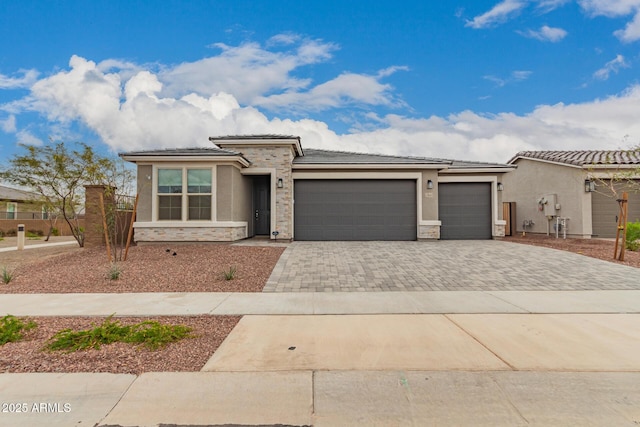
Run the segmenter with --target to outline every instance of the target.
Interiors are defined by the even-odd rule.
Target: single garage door
[[[442,183],[438,185],[439,215],[441,223],[441,239],[446,240],[481,239],[492,239],[491,202],[491,183]]]
[[[338,240],[417,240],[416,191],[416,180],[294,180],[294,239],[323,241]]]
[[[606,187],[609,185],[606,181],[602,183],[597,183],[596,191],[591,193],[592,209],[592,233],[593,237],[612,238],[616,237],[617,225],[617,221],[619,214],[619,205],[613,193]],[[628,214],[628,222],[632,222],[640,220],[640,194],[629,191]],[[615,185],[620,197],[624,189],[622,185]]]

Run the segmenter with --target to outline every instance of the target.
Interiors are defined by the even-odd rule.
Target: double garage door
[[[332,241],[330,240],[417,240],[417,231],[416,180],[296,180],[294,186],[294,239],[299,240]],[[438,189],[439,217],[441,221],[441,239],[492,239],[491,202],[491,185],[487,183],[439,183]]]
[[[294,180],[294,239],[301,240],[331,241],[336,240],[348,241],[359,240],[417,240],[416,180],[360,180]]]

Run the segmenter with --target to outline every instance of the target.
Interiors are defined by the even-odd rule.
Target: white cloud
[[[625,59],[622,55],[618,54],[614,59],[606,63],[604,67],[594,72],[593,77],[599,80],[605,80],[609,79],[611,73],[617,74],[621,68],[628,68],[629,66]]]
[[[557,42],[565,38],[568,33],[564,29],[551,27],[544,25],[538,30],[517,31],[518,33],[524,36],[542,41]]]
[[[248,101],[243,101],[235,92],[236,84],[216,86],[221,89],[204,93],[192,89],[185,83],[179,96],[169,95],[165,76],[174,70],[167,68],[162,71],[141,70],[128,77],[116,67],[107,67],[74,55],[67,68],[34,83],[29,96],[11,104],[16,116],[25,111],[39,111],[49,122],[49,126],[64,130],[65,126],[75,123],[91,130],[114,151],[123,151],[210,145],[208,136],[252,134],[291,134],[301,136],[305,147],[488,161],[507,161],[516,151],[543,149],[618,149],[625,134],[632,140],[640,140],[640,122],[636,119],[640,106],[640,85],[633,86],[623,93],[606,99],[578,104],[543,105],[524,115],[509,113],[486,115],[465,111],[444,117],[414,118],[396,114],[379,115],[359,109],[340,109],[347,106],[397,105],[401,102],[391,87],[379,80],[404,67],[389,67],[373,75],[345,73],[306,89],[291,88],[286,70],[260,91],[255,86],[252,97],[239,90]],[[268,103],[273,108],[290,105],[308,112],[333,107],[338,114],[355,115],[362,120],[349,134],[338,135],[323,121],[308,119],[297,120],[267,117],[262,111]],[[290,62],[303,61],[294,53],[279,55],[251,46],[255,57],[268,57],[266,73],[286,69]],[[531,78],[531,71],[518,70],[495,82],[513,83]],[[15,129],[18,140],[27,143],[42,143],[28,130]],[[183,82],[209,79],[196,68],[193,75],[183,75]],[[249,64],[246,71],[240,63],[238,73],[246,76],[256,69]],[[10,123],[5,126],[10,130],[19,126]],[[184,73],[190,68],[180,64]],[[619,66],[623,59],[612,61]]]
[[[483,76],[484,79],[495,83],[497,87],[502,87],[508,84],[514,83],[526,80],[532,75],[532,71],[522,70],[518,70],[511,72],[510,76],[503,78],[498,77],[493,75],[489,75]]]
[[[17,130],[16,123],[16,119],[15,115],[11,114],[8,118],[4,120],[0,120],[0,126],[5,133],[15,133]]]
[[[624,42],[632,42],[640,40],[640,0],[579,0],[578,2],[585,12],[593,16],[619,17],[634,14],[633,19],[627,23],[624,29],[615,31],[614,35]]]
[[[36,81],[39,74],[36,70],[30,69],[32,70],[22,70],[19,72],[23,75],[16,77],[11,77],[1,74],[0,75],[0,89],[13,89],[28,88]]]
[[[567,4],[573,0],[537,0],[537,4],[536,7],[544,13],[550,12]]]
[[[523,0],[504,0],[497,4],[490,10],[467,21],[465,26],[478,29],[488,28],[504,22],[518,13],[527,5],[527,2]]]
[[[282,94],[277,94],[265,97],[259,97],[254,100],[253,105],[276,110],[281,109],[292,112],[303,110],[308,111],[321,111],[327,109],[361,104],[375,106],[379,105],[394,106],[401,106],[405,104],[394,98],[391,85],[380,83],[379,78],[389,75],[398,70],[404,69],[404,67],[391,67],[381,71],[375,76],[349,73],[345,73],[327,82],[316,86],[305,92],[292,91]]]
[[[43,141],[32,134],[26,130],[22,130],[16,133],[17,144],[41,146],[43,145]]]
[[[265,49],[256,43],[246,43],[236,47],[219,44],[215,45],[222,50],[221,54],[193,62],[183,63],[160,73],[159,78],[164,84],[163,94],[167,96],[181,96],[193,91],[204,96],[211,93],[224,92],[233,93],[240,103],[250,103],[252,99],[274,90],[300,89],[309,85],[309,80],[292,77],[291,74],[296,68],[325,61],[331,57],[331,53],[338,47],[332,43],[326,43],[316,40],[304,40],[286,52],[273,52]]]

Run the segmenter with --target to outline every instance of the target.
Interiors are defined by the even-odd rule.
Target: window
[[[182,220],[182,169],[158,169],[158,220]]]
[[[212,220],[212,169],[177,169],[158,169],[157,191],[158,195],[158,220],[184,221],[183,209],[187,211],[186,220]]]
[[[187,172],[188,202],[188,220],[211,220],[211,207],[212,175],[210,169],[189,169]]]
[[[9,202],[8,204],[7,202],[7,208],[6,219],[16,219],[17,203],[13,202]]]

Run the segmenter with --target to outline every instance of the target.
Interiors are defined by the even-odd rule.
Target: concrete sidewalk
[[[353,293],[346,292],[334,293],[162,293],[46,294],[0,294],[0,315],[41,316],[104,316],[114,314],[121,316],[195,315],[203,314],[222,315],[313,315],[336,314],[415,314],[480,313],[640,313],[640,290],[595,291],[448,291]]]
[[[309,293],[246,293],[70,294],[0,295],[0,314],[47,316],[230,314],[245,316],[200,372],[154,373],[135,375],[95,373],[78,374],[34,373],[0,375],[0,412],[0,426],[170,426],[245,426],[446,425],[493,426],[638,425],[640,416],[640,291],[505,291],[461,292]]]

